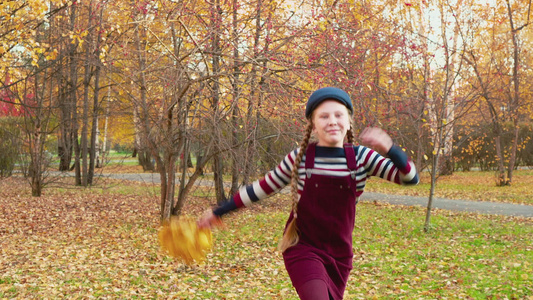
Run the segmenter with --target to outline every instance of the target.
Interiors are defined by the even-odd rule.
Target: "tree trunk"
[[[516,161],[516,157],[518,145],[519,133],[519,129],[518,118],[515,118],[514,123],[514,133],[513,140],[511,148],[511,151],[507,173],[508,181],[507,179],[506,185],[512,185],[512,181],[513,173],[515,167]]]
[[[498,161],[498,173],[497,186],[505,186],[507,183],[506,175],[505,171],[503,154],[501,144],[501,135],[499,134],[495,136],[495,143],[496,153],[497,157],[496,158]]]
[[[427,205],[426,210],[426,214],[424,226],[424,232],[429,232],[431,228],[431,214],[433,201],[436,188],[437,177],[438,173],[437,172],[437,168],[439,160],[439,154],[435,154],[433,158],[433,164],[431,172],[431,180],[430,191]]]
[[[139,140],[136,145],[138,154],[138,160],[144,171],[154,171],[154,166],[151,155],[148,149],[148,137],[150,125],[149,126],[150,119],[147,101],[147,85],[145,73],[146,71],[146,61],[144,48],[146,50],[146,33],[142,23],[139,23],[136,29],[135,41],[138,57],[139,71],[140,99],[136,106],[139,106],[138,117],[138,121],[136,125],[138,129],[138,136]]]
[[[510,105],[509,105],[514,127],[514,133],[512,145],[510,151],[509,165],[507,171],[507,180],[506,185],[511,185],[512,183],[513,172],[515,165],[518,145],[519,131],[519,121],[521,112],[520,97],[520,77],[519,79],[520,71],[520,47],[518,31],[519,31],[529,24],[529,15],[525,25],[517,27],[514,22],[513,13],[509,0],[506,1],[508,12],[509,20],[511,31],[511,36],[513,44],[513,58],[512,81],[513,89],[511,93]],[[531,1],[529,1],[528,15],[531,8]]]
[[[76,49],[78,45],[77,42],[69,43],[68,50],[68,56],[67,65],[69,66],[67,70],[65,86],[62,88],[66,91],[61,97],[61,104],[60,102],[61,111],[60,134],[58,150],[58,154],[60,158],[59,171],[68,171],[72,169],[71,166],[72,158],[74,150],[75,138],[77,135],[77,98],[76,94],[77,90],[77,68]],[[70,30],[74,30],[77,14],[76,5],[69,6],[70,12],[70,22],[69,26]]]
[[[109,103],[110,96],[109,98],[109,93],[108,91],[108,96],[106,104],[105,114],[104,127],[104,134],[102,148],[101,164],[103,164],[99,167],[103,167],[103,166],[106,162],[106,157],[108,149],[108,143],[107,139],[108,135],[108,125],[109,111],[110,101]]]
[[[181,210],[185,202],[185,198],[189,190],[186,189],[185,179],[187,175],[187,168],[183,163],[182,166],[180,180],[180,186],[177,200],[175,205],[173,208],[173,214],[177,215],[181,214]],[[190,156],[189,142],[184,139],[184,145],[183,156]],[[194,174],[198,173],[198,166],[202,163],[197,160],[197,168]],[[191,180],[195,181],[197,177],[189,179],[188,183],[192,183]]]
[[[454,32],[451,47],[449,44],[449,40],[447,34],[447,25],[448,19],[443,9],[441,9],[441,33],[444,47],[446,62],[445,70],[446,72],[445,85],[444,89],[443,114],[442,119],[446,122],[441,125],[445,127],[443,131],[442,147],[443,153],[442,158],[439,159],[439,175],[452,175],[454,170],[453,151],[453,141],[455,114],[455,101],[454,97],[455,91],[455,80],[458,67],[458,51],[451,51],[452,48],[457,48],[457,43],[460,29],[458,26],[454,26]],[[454,11],[455,17],[460,18],[461,10]],[[461,0],[457,3],[460,7],[462,1]]]
[[[73,107],[70,103],[70,97],[68,93],[71,89],[70,90],[68,79],[65,84],[61,89],[62,90],[59,101],[60,111],[59,133],[58,144],[59,168],[58,166],[59,171],[69,171],[72,159],[73,149],[72,136],[73,124],[72,115],[72,111]]]
[[[32,196],[36,197],[40,197],[42,192],[42,172],[43,162],[42,157],[43,153],[42,149],[43,137],[42,133],[40,115],[39,111],[34,118],[33,141],[31,149],[31,161],[29,167],[29,173],[31,177],[31,182]],[[37,109],[38,111],[41,109]]]
[[[89,152],[90,161],[88,173],[88,184],[91,185],[93,184],[94,171],[97,157],[96,153],[96,149],[98,134],[98,122],[99,100],[98,102],[100,86],[99,84],[100,78],[100,72],[99,55],[98,46],[95,55],[96,64],[95,71],[93,103],[92,118],[92,123],[90,145],[90,154]],[[100,34],[98,34],[97,44],[99,46]]]
[[[218,205],[219,204],[223,204],[226,200],[223,178],[223,170],[224,170],[223,166],[222,159],[219,154],[215,154],[214,159],[213,157],[214,171],[215,193]]]
[[[69,170],[75,169],[75,185],[79,186],[81,185],[80,150],[78,130],[79,130],[77,104],[78,99],[77,95],[78,85],[78,60],[76,57],[76,50],[79,42],[75,41],[70,46],[69,56],[70,60],[69,82],[70,93],[69,93],[72,117],[72,128],[71,143],[74,149],[74,164]],[[70,17],[70,30],[74,30],[77,17],[77,5],[70,5],[71,12]]]
[[[99,117],[97,116],[95,121],[96,125],[95,127],[96,129],[95,136],[96,136],[94,141],[95,143],[95,168],[102,168],[102,163],[101,148],[99,140],[100,140],[99,120]]]
[[[213,164],[215,192],[217,203],[222,203],[226,200],[223,181],[223,166],[221,154],[221,141],[222,135],[220,132],[220,125],[217,123],[220,115],[219,107],[220,88],[219,77],[212,78],[212,107],[214,111],[213,128],[214,139],[216,139],[214,153]],[[212,21],[213,19],[212,28],[213,32],[212,39],[212,49],[213,53],[212,64],[212,70],[213,74],[218,74],[220,71],[220,53],[221,49],[220,44],[221,14],[220,0],[215,0],[214,6],[212,9]]]
[[[78,141],[78,137],[77,130],[73,139],[74,141],[74,150],[75,154],[74,159],[74,164],[75,180],[75,184],[76,186],[80,186],[82,185],[81,174],[81,164],[80,159],[81,153],[80,144]]]
[[[33,197],[40,197],[44,183],[43,172],[46,170],[47,164],[44,158],[44,147],[46,139],[47,121],[49,118],[47,114],[44,100],[47,82],[46,77],[46,72],[43,71],[41,76],[38,74],[42,72],[36,72],[33,85],[33,96],[35,100],[35,104],[29,106],[32,107],[31,113],[26,116],[26,131],[28,134],[30,157],[28,172],[30,176],[30,183]],[[26,99],[28,94],[26,89],[25,89],[23,98]],[[50,92],[52,93],[53,89],[52,84],[50,84]],[[41,79],[43,83],[39,83]]]
[[[417,147],[417,151],[416,160],[415,165],[416,163],[416,169],[420,172],[422,172],[422,164],[425,153],[424,151],[423,138],[423,123],[417,123],[418,132]]]
[[[186,185],[185,186],[180,188],[179,194],[178,196],[178,200],[174,208],[174,210],[173,214],[175,215],[179,215],[182,209],[185,202],[184,199],[185,199],[185,195],[187,195],[194,185],[195,182],[199,176],[203,173],[202,169],[206,166],[205,165],[210,158],[208,154],[206,153],[204,158],[202,159],[197,159],[197,165],[194,173],[190,176],[188,181]]]
[[[175,178],[174,180],[175,173],[173,168],[168,169],[165,167],[170,166],[165,163],[161,163],[163,164],[158,164],[158,170],[160,175],[161,183],[160,185],[161,189],[161,221],[170,219],[172,212],[173,206],[174,190],[175,186],[174,184]],[[166,160],[169,158],[167,156]]]
[[[233,57],[233,69],[232,88],[233,102],[231,114],[232,126],[232,139],[231,144],[234,145],[238,144],[238,119],[239,121],[238,112],[238,101],[240,97],[239,66],[239,55],[238,48],[234,46]],[[231,196],[237,192],[239,186],[240,168],[242,165],[241,155],[238,155],[238,151],[233,151],[232,156],[232,162],[231,166],[232,170],[232,178],[231,187],[229,193]],[[233,0],[232,38],[235,44],[239,44],[238,33],[238,0]]]
[[[89,7],[88,16],[89,14],[87,29],[88,27],[89,33],[87,36],[90,42],[85,43],[85,51],[84,74],[84,78],[83,83],[84,87],[83,106],[83,110],[81,138],[81,149],[82,171],[82,186],[87,187],[89,183],[88,164],[87,158],[88,150],[88,138],[89,116],[89,92],[91,77],[91,47],[92,45],[91,40],[92,34],[94,31],[92,22],[93,18],[92,6],[94,1],[90,0]]]

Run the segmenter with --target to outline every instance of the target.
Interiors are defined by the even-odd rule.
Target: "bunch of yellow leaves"
[[[162,226],[159,232],[159,239],[161,247],[173,257],[183,260],[186,264],[190,264],[195,261],[197,262],[201,262],[205,260],[207,252],[212,248],[212,234],[210,228],[199,228],[194,220],[187,218],[170,217],[172,218]]]

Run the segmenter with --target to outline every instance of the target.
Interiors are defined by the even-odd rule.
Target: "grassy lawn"
[[[456,172],[452,175],[448,176],[443,176],[438,179],[436,187],[436,197],[467,200],[500,202],[515,203],[533,205],[533,170],[518,170],[513,172],[513,185],[501,187],[496,186],[496,178],[494,172]],[[421,181],[419,185],[407,188],[390,183],[381,179],[371,178],[367,185],[366,191],[429,197],[430,183],[430,175],[426,172],[421,174]]]
[[[42,198],[31,198],[26,184],[19,178],[0,180],[0,299],[89,298],[130,299],[297,299],[283,265],[281,255],[275,250],[289,210],[287,195],[277,195],[251,208],[228,215],[225,219],[226,229],[214,231],[215,245],[205,264],[188,266],[173,260],[160,251],[157,238],[159,199],[153,185],[113,181],[102,182],[100,187],[89,189],[68,188],[46,189]],[[436,210],[432,217],[432,231],[423,233],[424,209],[366,203],[360,203],[354,233],[354,264],[344,299],[533,299],[533,219],[479,215]],[[186,215],[198,216],[215,201],[209,190],[198,190],[185,206]]]

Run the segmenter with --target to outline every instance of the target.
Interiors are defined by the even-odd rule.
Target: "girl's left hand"
[[[371,148],[375,150],[383,156],[386,156],[389,151],[393,145],[392,139],[385,131],[380,128],[374,127],[368,127],[363,130],[359,136],[359,138],[364,146]]]

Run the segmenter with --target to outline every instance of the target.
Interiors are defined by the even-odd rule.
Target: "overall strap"
[[[347,163],[348,168],[350,172],[352,179],[355,179],[357,166],[357,163],[354,149],[353,144],[346,143],[344,146]]]
[[[311,171],[314,167],[316,143],[310,143],[307,148],[306,152],[305,163],[305,169],[307,178],[310,178],[311,176]]]

